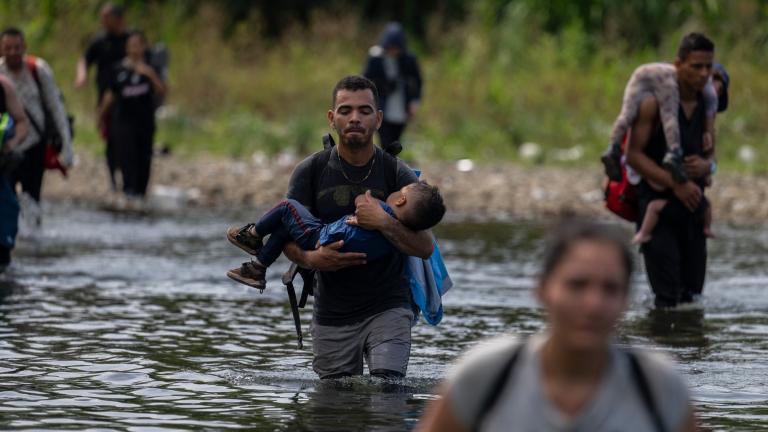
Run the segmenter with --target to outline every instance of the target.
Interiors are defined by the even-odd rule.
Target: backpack
[[[625,162],[622,158],[621,168],[622,176],[621,181],[615,181],[608,179],[606,183],[604,197],[605,205],[608,210],[620,217],[630,222],[635,222],[638,218],[638,201],[636,193],[635,186],[630,183],[628,179]],[[628,137],[626,134],[621,146],[622,153],[625,153]]]
[[[520,356],[527,343],[522,343],[514,348],[509,358],[497,375],[496,379],[492,381],[492,386],[489,392],[485,396],[478,412],[473,420],[471,430],[475,431],[479,431],[486,417],[494,407],[505,387],[517,363]],[[637,353],[630,349],[623,349],[620,351],[626,354],[630,364],[631,374],[632,379],[640,394],[643,403],[648,413],[657,432],[666,432],[667,429],[664,424],[658,407],[653,396],[647,377],[639,361]]]
[[[169,50],[165,44],[161,43],[157,43],[147,51],[147,62],[152,69],[156,72],[162,82],[166,84],[168,77],[168,69],[170,58]],[[154,97],[154,108],[156,109],[164,105],[165,100],[163,96],[155,94]]]
[[[66,177],[67,173],[66,169],[59,164],[58,157],[63,147],[63,141],[56,128],[50,110],[46,104],[37,68],[36,57],[28,55],[25,58],[26,65],[33,77],[38,89],[42,104],[44,116],[44,123],[42,126],[37,124],[27,110],[27,115],[32,126],[38,134],[45,142],[46,147],[45,152],[44,165],[46,169],[57,169]],[[74,139],[74,117],[67,112],[68,131],[70,135],[70,139]],[[59,92],[59,98],[63,101],[63,95]]]
[[[418,320],[419,312],[423,314],[425,321],[432,325],[436,325],[441,321],[443,313],[441,298],[453,285],[446,268],[435,239],[433,253],[427,261],[416,257],[408,257],[405,270],[411,291],[411,306],[414,313],[414,324]],[[298,348],[303,349],[303,338],[299,313],[299,308],[305,308],[309,295],[314,295],[314,287],[318,282],[315,271],[302,268],[292,262],[290,268],[282,275],[282,281],[287,290],[297,336]],[[335,142],[330,134],[325,134],[322,138],[324,150],[312,158],[310,166],[311,184],[313,189],[311,195],[314,199],[316,195],[315,187],[320,181],[330,159]],[[392,191],[396,188],[398,163],[397,159],[391,151],[399,152],[402,148],[398,145],[385,150],[383,155],[387,188]],[[296,275],[300,275],[303,282],[301,298],[297,299],[293,283]]]

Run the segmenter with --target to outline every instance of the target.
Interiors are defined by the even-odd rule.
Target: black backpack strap
[[[526,345],[524,342],[513,348],[511,355],[498,374],[495,380],[492,381],[492,387],[485,396],[473,423],[472,428],[473,431],[478,431],[488,413],[492,410],[505,387],[510,376],[519,358],[521,353]]]
[[[645,373],[642,368],[636,353],[631,350],[625,350],[630,364],[631,374],[639,392],[643,402],[651,418],[657,432],[666,432],[666,428],[663,422],[659,411],[654,401],[653,395]]]
[[[388,194],[399,189],[397,186],[398,162],[398,158],[385,151],[382,151],[383,164],[385,173],[385,177],[387,188],[389,189]]]

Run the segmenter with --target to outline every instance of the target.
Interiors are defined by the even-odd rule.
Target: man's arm
[[[670,188],[677,197],[689,210],[694,211],[698,205],[701,198],[701,191],[695,184],[689,181],[682,183],[676,183],[668,172],[646,155],[644,151],[650,140],[658,114],[658,104],[655,98],[649,95],[641,104],[638,116],[631,128],[627,151],[627,162],[641,175],[646,179]]]
[[[355,216],[349,223],[367,229],[380,231],[391,244],[402,253],[428,260],[433,251],[433,238],[430,230],[414,231],[406,227],[400,222],[386,213],[377,200],[372,196],[370,191],[366,191],[365,195],[359,201]]]
[[[2,85],[5,93],[6,103],[6,107],[10,115],[14,120],[14,126],[15,132],[14,137],[6,143],[5,151],[12,150],[26,139],[29,129],[29,122],[22,105],[16,94],[14,87],[10,82],[4,78],[0,77],[0,85]]]
[[[88,64],[86,61],[85,57],[82,57],[77,61],[76,72],[75,88],[82,88],[86,83],[88,76]]]

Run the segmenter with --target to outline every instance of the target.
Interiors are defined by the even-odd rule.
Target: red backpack
[[[621,181],[613,181],[609,179],[606,184],[605,191],[605,205],[607,209],[623,219],[632,222],[636,222],[638,215],[638,206],[635,186],[628,181],[625,163],[622,160],[621,169],[622,176]],[[627,144],[628,135],[626,134],[621,146],[622,152],[624,152]]]
[[[37,85],[40,97],[43,102],[44,114],[45,120],[43,125],[37,125],[29,114],[28,115],[30,122],[40,136],[46,139],[45,147],[44,166],[47,169],[55,169],[60,171],[63,176],[67,177],[67,171],[60,163],[58,157],[61,150],[61,141],[55,136],[51,135],[52,122],[50,110],[45,104],[42,87],[40,81],[37,68],[36,58],[28,54],[25,58],[25,62]],[[71,133],[71,123],[72,119],[70,117],[70,131]]]

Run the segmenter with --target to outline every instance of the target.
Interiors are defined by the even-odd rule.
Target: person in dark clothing
[[[82,88],[87,82],[89,69],[92,65],[96,66],[97,105],[101,105],[104,95],[108,89],[114,66],[123,60],[126,54],[126,43],[128,35],[124,18],[124,8],[118,5],[108,3],[101,8],[100,17],[102,31],[93,38],[87,48],[83,57],[78,61],[76,75],[75,88]],[[100,126],[101,137],[106,141],[106,159],[112,187],[115,191],[117,187],[115,175],[120,168],[119,161],[115,144],[109,140],[108,121]]]
[[[407,255],[428,258],[433,252],[433,239],[430,230],[413,231],[391,216],[374,199],[354,201],[358,195],[369,193],[373,197],[383,201],[389,194],[418,181],[412,169],[373,144],[373,135],[381,123],[383,114],[377,107],[377,91],[375,85],[365,77],[353,76],[342,79],[334,88],[332,107],[327,114],[330,125],[339,135],[339,144],[310,156],[296,167],[291,177],[287,197],[299,202],[324,223],[329,223],[349,214],[355,214],[358,227],[380,232],[396,249],[375,260],[368,260],[364,252],[340,252],[345,242],[339,241],[311,250],[304,250],[295,243],[288,243],[283,251],[288,258],[304,268],[317,270],[318,284],[314,292],[315,296],[312,331],[313,341],[313,369],[323,379],[362,374],[364,359],[372,376],[404,377],[410,353],[412,312],[410,305],[409,284],[403,273]]]
[[[661,198],[668,200],[653,231],[651,239],[641,247],[646,269],[657,307],[671,307],[693,300],[693,296],[702,292],[704,283],[707,255],[703,213],[707,207],[703,198],[704,179],[712,172],[712,162],[702,156],[705,116],[702,91],[713,71],[714,44],[702,34],[692,33],[683,38],[675,65],[677,69],[680,96],[679,123],[686,173],[689,180],[678,183],[661,166],[666,144],[659,120],[659,103],[652,95],[642,102],[638,117],[632,125],[627,152],[627,161],[644,179],[637,187],[640,214],[637,221],[642,221],[647,207],[651,201]],[[649,186],[648,181],[664,186],[665,190],[660,192]]]
[[[105,93],[100,109],[100,122],[107,122],[107,116],[111,115],[109,132],[119,154],[123,176],[123,191],[128,199],[145,197],[150,174],[155,124],[155,95],[163,95],[166,91],[166,86],[155,71],[145,62],[148,43],[144,35],[137,30],[129,33],[126,45],[126,57],[114,67],[108,89]]]
[[[422,89],[422,81],[419,65],[415,56],[407,50],[405,33],[401,25],[397,23],[389,23],[385,29],[378,45],[371,48],[363,75],[373,81],[379,91],[380,97],[380,109],[384,112],[384,117],[379,132],[382,149],[389,150],[394,142],[399,141],[408,121],[414,116],[420,104]]]
[[[18,229],[19,206],[15,191],[8,176],[13,169],[13,165],[17,164],[23,156],[14,150],[25,140],[28,132],[28,121],[22,105],[10,80],[0,74],[0,118],[7,114],[14,121],[12,130],[4,130],[10,126],[10,119],[3,119],[1,123],[5,125],[0,138],[0,273],[3,273],[11,261],[11,251],[15,244],[15,240]]]

